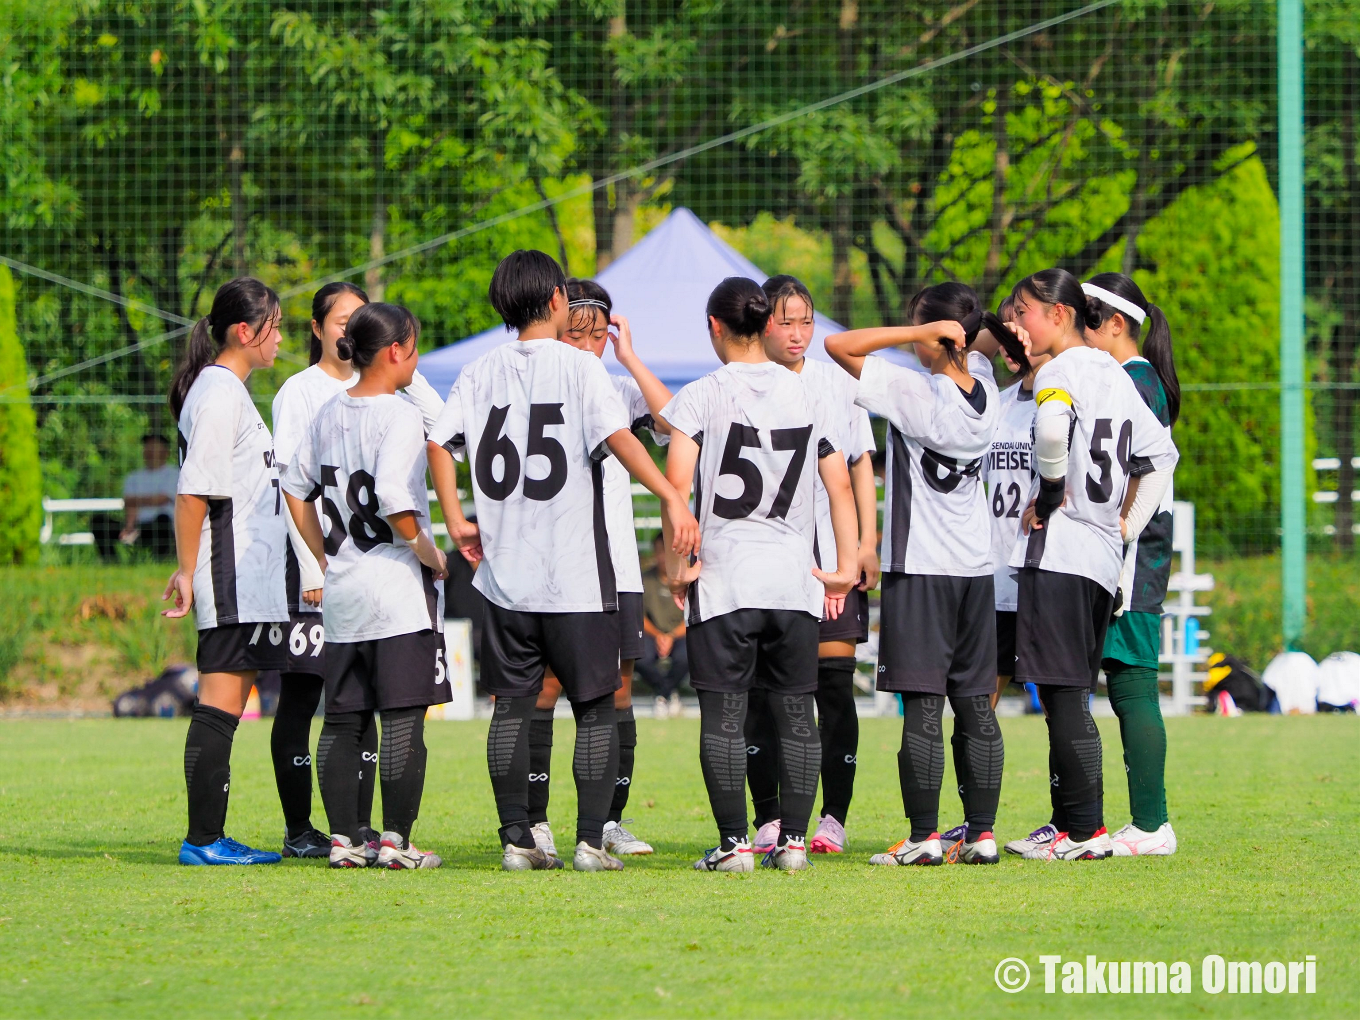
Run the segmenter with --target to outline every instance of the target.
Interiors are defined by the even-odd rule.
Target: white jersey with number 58
[[[1120,512],[1129,479],[1156,470],[1173,469],[1179,457],[1169,431],[1143,401],[1127,372],[1109,354],[1091,347],[1073,347],[1042,366],[1035,377],[1036,421],[1057,412],[1068,419],[1070,440],[1064,505],[1055,510],[1043,527],[1017,538],[1008,563],[1013,567],[1032,567],[1091,578],[1113,595],[1118,585],[1123,558]]]
[[[822,619],[824,588],[812,574],[816,517],[814,482],[818,459],[838,451],[835,434],[819,402],[813,400],[800,376],[777,364],[731,363],[682,388],[661,413],[670,426],[695,440],[701,447],[694,480],[693,505],[701,530],[701,572],[688,595],[688,620],[692,625],[739,609],[800,610]]]
[[[484,557],[476,572],[473,585],[498,607],[524,612],[593,612],[618,610],[617,581],[609,543],[604,481],[605,440],[630,425],[622,400],[599,358],[554,339],[508,342],[464,366],[429,437],[471,463],[472,486]]]

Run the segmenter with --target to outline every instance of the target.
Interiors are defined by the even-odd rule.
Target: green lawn
[[[494,808],[484,768],[484,724],[431,723],[429,781],[416,841],[445,855],[443,870],[423,873],[331,872],[320,861],[247,869],[187,869],[173,863],[183,828],[182,721],[13,721],[0,724],[0,1009],[5,1016],[511,1015],[816,1016],[1085,1013],[1355,1016],[1360,1010],[1357,919],[1360,885],[1352,851],[1360,815],[1360,721],[1353,717],[1170,719],[1172,812],[1182,846],[1177,857],[1065,865],[1007,859],[993,868],[875,869],[866,857],[903,834],[896,783],[896,725],[890,720],[866,720],[849,853],[798,875],[723,876],[695,873],[689,862],[714,839],[696,760],[697,722],[642,720],[632,827],[659,849],[619,875],[505,874],[497,870]],[[1192,963],[1195,991],[1187,996],[1074,998],[1043,994],[1039,954]],[[281,824],[269,767],[267,723],[243,723],[238,737],[229,832],[249,843],[275,845]],[[1008,763],[998,835],[1012,839],[1046,817],[1043,723],[1028,717],[1006,720]],[[1318,958],[1317,995],[1208,995],[1200,990],[1200,958],[1208,954],[1260,961]],[[559,722],[555,818],[564,839],[571,827],[570,722]],[[1106,725],[1108,817],[1112,828],[1127,816],[1116,729]],[[1026,959],[1036,978],[1022,994],[1004,996],[993,984],[993,968],[1008,955]],[[942,822],[957,821],[958,802],[948,794]]]

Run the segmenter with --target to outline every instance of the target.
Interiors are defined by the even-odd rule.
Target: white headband
[[[593,299],[587,299],[583,298],[569,302],[569,308],[588,307],[597,307],[601,309],[608,310],[608,306],[603,302]]]
[[[1132,302],[1108,290],[1089,283],[1082,283],[1082,290],[1086,296],[1095,298],[1110,306],[1136,321],[1140,326],[1144,323],[1147,313]]]

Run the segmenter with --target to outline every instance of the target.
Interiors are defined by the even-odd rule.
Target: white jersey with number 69
[[[693,503],[701,531],[701,572],[688,594],[688,622],[694,624],[740,609],[799,610],[822,618],[824,589],[812,574],[816,520],[814,480],[819,458],[837,452],[836,433],[799,375],[772,362],[731,363],[682,388],[661,413],[670,426],[695,440],[701,447],[694,478]]]
[[[1129,479],[1155,470],[1173,469],[1179,457],[1169,431],[1143,401],[1127,372],[1107,353],[1091,347],[1073,347],[1042,366],[1035,377],[1036,421],[1057,411],[1068,419],[1070,440],[1064,505],[1053,512],[1044,526],[1018,538],[1008,561],[1012,567],[1032,567],[1091,578],[1113,595],[1118,585],[1123,559],[1120,512]]]
[[[332,398],[319,410],[308,441],[299,445],[283,476],[284,489],[296,498],[316,501],[328,561],[322,609],[325,639],[331,643],[354,643],[431,630],[442,631],[443,586],[392,528],[388,517],[414,511],[418,527],[429,527],[429,512],[426,484],[427,461],[422,413],[401,395],[355,397],[346,391]]]
[[[510,341],[464,366],[429,437],[471,463],[472,486],[484,557],[474,576],[474,586],[498,607],[525,612],[593,612],[618,610],[617,581],[610,550],[604,484],[605,440],[631,425],[622,401],[600,359],[555,339]]]

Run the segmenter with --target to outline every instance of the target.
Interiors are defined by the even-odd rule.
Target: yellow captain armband
[[[1070,408],[1073,404],[1071,396],[1067,391],[1055,388],[1048,388],[1039,391],[1036,396],[1036,406],[1041,406],[1050,400],[1057,400],[1067,404]]]

